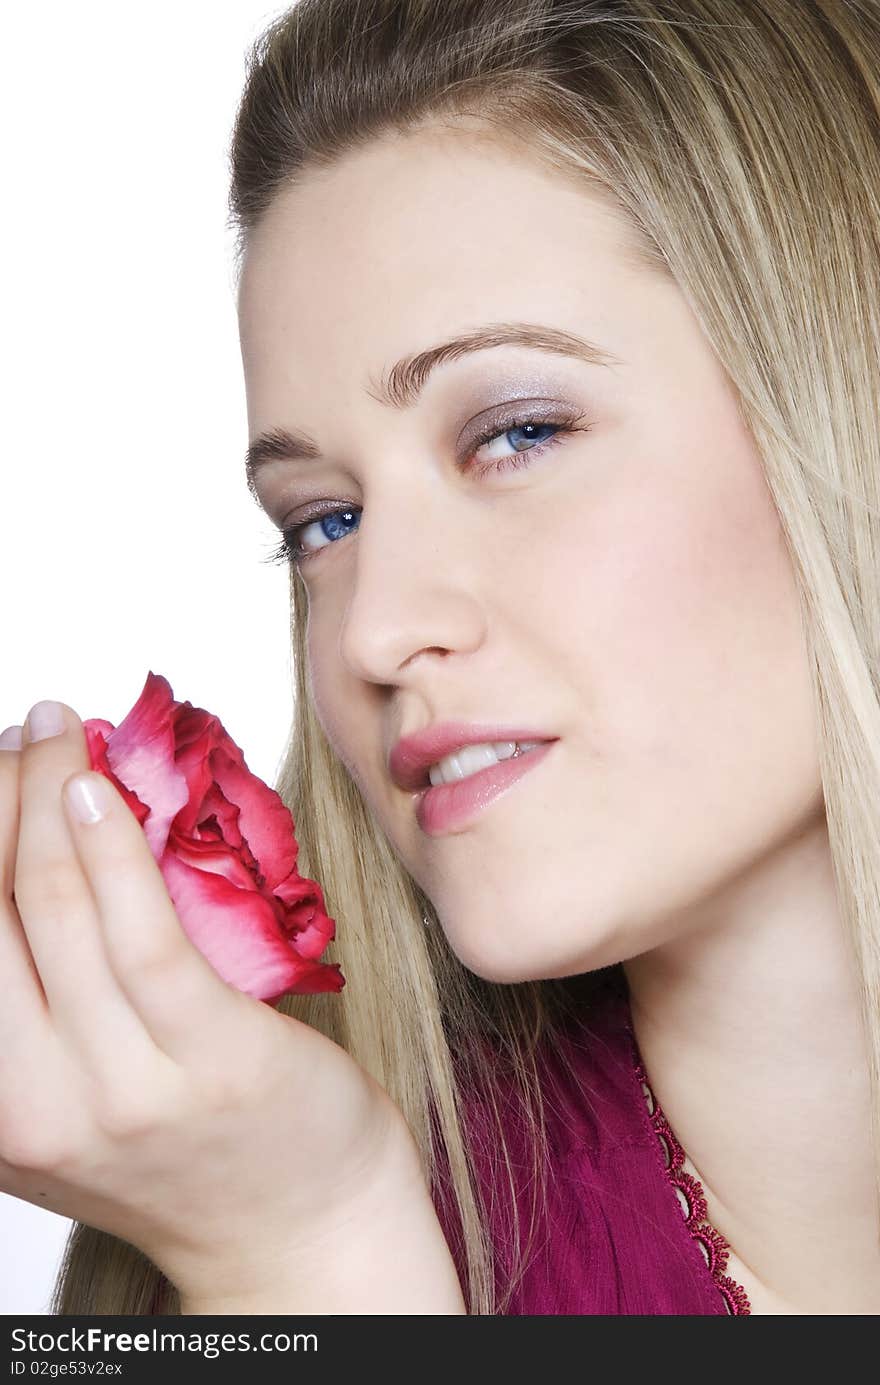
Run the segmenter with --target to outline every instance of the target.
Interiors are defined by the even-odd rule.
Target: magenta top
[[[580,1015],[555,1028],[540,1056],[548,1147],[546,1218],[541,1209],[525,1272],[505,1313],[512,1315],[743,1315],[752,1312],[745,1290],[726,1275],[728,1243],[707,1221],[706,1201],[700,1182],[681,1169],[684,1153],[653,1096],[632,1028],[625,974],[620,966],[606,969],[597,999]],[[503,1108],[516,1184],[523,1245],[527,1241],[532,1200],[529,1157],[512,1093]],[[506,1195],[506,1172],[503,1162],[492,1173],[488,1150],[481,1146],[478,1126],[475,1162],[484,1189],[494,1181]],[[444,1198],[435,1196],[435,1204],[460,1275],[464,1263],[456,1230],[449,1221]],[[510,1240],[502,1210],[493,1213],[492,1234],[503,1257]]]

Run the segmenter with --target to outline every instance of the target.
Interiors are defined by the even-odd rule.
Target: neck
[[[732,1261],[741,1263],[779,1313],[880,1313],[880,1272],[867,1047],[860,1018],[857,972],[840,913],[824,815],[720,895],[692,910],[674,941],[625,962],[634,1030],[653,1090],[706,1193],[710,1221],[731,1245]]]

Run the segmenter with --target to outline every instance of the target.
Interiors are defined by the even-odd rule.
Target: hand
[[[260,1288],[292,1265],[304,1264],[328,1224],[345,1225],[349,1212],[369,1204],[372,1186],[388,1186],[385,1173],[414,1142],[401,1114],[382,1087],[341,1048],[322,1034],[225,984],[184,933],[142,829],[110,781],[90,769],[82,722],[62,703],[63,731],[50,737],[0,751],[0,986],[0,1189],[118,1236],[141,1249],[188,1298],[199,1299]],[[87,783],[107,802],[107,815],[92,824],[77,820],[64,789],[85,770]]]

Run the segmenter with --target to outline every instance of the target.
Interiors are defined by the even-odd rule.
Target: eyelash
[[[499,472],[518,469],[531,464],[531,459],[563,441],[565,437],[576,432],[588,432],[593,425],[589,422],[582,424],[583,417],[573,420],[560,420],[544,417],[527,416],[507,422],[503,427],[489,428],[473,442],[473,452],[486,443],[504,436],[509,432],[533,425],[556,428],[557,432],[543,442],[519,452],[471,468],[480,476],[492,471]],[[307,519],[282,530],[282,540],[263,561],[274,564],[286,564],[298,568],[310,559],[325,551],[323,548],[307,553],[297,553],[296,546],[302,531],[325,518],[357,508],[343,504],[312,515]],[[336,543],[328,543],[325,547],[333,547]]]

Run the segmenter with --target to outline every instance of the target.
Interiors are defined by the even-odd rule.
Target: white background
[[[33,701],[57,697],[79,714],[119,722],[140,694],[149,669],[168,678],[177,699],[218,715],[256,775],[273,783],[291,716],[286,571],[262,562],[277,532],[246,490],[243,467],[247,422],[237,331],[231,233],[226,229],[227,151],[249,43],[284,6],[254,0],[154,0],[148,5],[119,4],[117,0],[45,0],[42,4],[4,7],[0,48],[0,126],[2,130],[3,244],[2,486],[0,490],[0,570],[3,621],[0,688],[0,728],[23,721]],[[69,1222],[53,1213],[0,1193],[0,1313],[44,1313]],[[89,1004],[89,976],[82,976],[83,1003]]]

